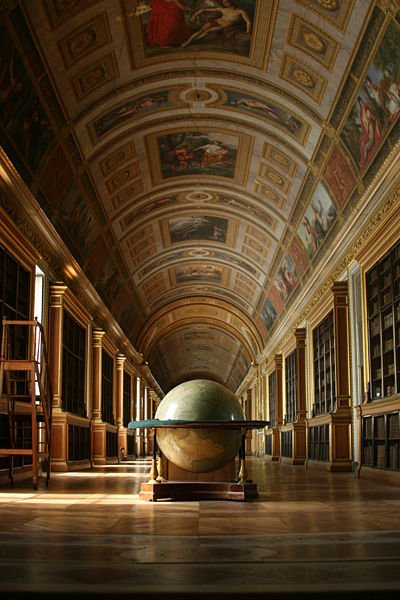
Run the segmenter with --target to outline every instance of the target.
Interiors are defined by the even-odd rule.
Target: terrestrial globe
[[[238,452],[241,444],[241,429],[193,428],[163,428],[157,428],[157,442],[163,454],[173,463],[184,470],[197,473],[204,473],[214,471],[222,468],[231,462]],[[197,422],[210,421],[243,421],[244,417],[240,403],[231,391],[224,386],[213,381],[198,379],[185,382],[177,386],[166,395],[158,407],[155,418],[161,420],[184,420]]]

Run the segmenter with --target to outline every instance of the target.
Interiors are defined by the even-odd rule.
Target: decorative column
[[[340,281],[333,284],[332,290],[334,298],[334,324],[335,346],[336,391],[337,405],[337,410],[346,409],[351,406],[350,383],[349,356],[348,311],[349,313],[348,296],[348,283]]]
[[[118,428],[118,456],[119,460],[123,459],[128,454],[127,443],[127,431],[123,424],[123,410],[124,364],[126,357],[122,353],[117,353],[116,358],[116,424]]]
[[[67,289],[67,286],[60,282],[50,284],[49,293],[49,325],[48,338],[49,360],[49,375],[53,390],[52,444],[51,445],[51,457],[52,469],[56,471],[67,471],[68,439],[68,434],[66,414],[62,412],[62,354],[63,332],[63,318],[64,296]]]
[[[349,339],[348,324],[349,312],[348,289],[348,283],[342,281],[333,283],[332,289],[334,304],[335,365],[336,377],[336,390],[337,408],[331,416],[331,436],[330,453],[331,471],[350,471],[352,467],[351,438],[351,408],[350,375]]]
[[[101,403],[102,381],[102,340],[105,333],[102,329],[93,329],[92,334],[92,459],[95,464],[105,464],[106,460],[106,437],[105,424],[102,423]]]
[[[53,390],[53,411],[57,412],[61,411],[62,370],[63,315],[64,297],[67,286],[59,282],[50,284],[49,297],[49,332],[48,336],[49,342],[49,373]]]

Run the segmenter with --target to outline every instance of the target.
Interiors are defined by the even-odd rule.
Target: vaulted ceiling
[[[310,279],[323,264],[324,253],[339,228],[345,227],[372,172],[370,168],[381,147],[386,155],[397,133],[398,93],[400,42],[397,1],[354,0],[110,0],[10,0],[3,3],[0,30],[0,61],[1,145],[33,193],[49,219],[134,346],[141,352],[164,391],[185,379],[202,376],[220,381],[235,390],[291,303],[305,294]]]

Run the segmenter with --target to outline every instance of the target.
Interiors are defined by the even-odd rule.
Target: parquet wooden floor
[[[251,458],[248,463],[250,477],[257,482],[260,500],[246,503],[219,501],[149,503],[138,499],[139,483],[147,479],[149,462],[144,460],[71,473],[53,474],[48,490],[42,482],[37,491],[33,491],[29,479],[17,481],[12,489],[4,480],[0,482],[0,592],[2,598],[29,597],[62,599],[80,593],[104,597],[156,598],[202,598],[206,597],[247,598],[337,598],[341,595],[352,598],[394,598],[400,592],[400,495],[398,487],[355,478],[351,473],[335,474],[270,463],[258,458]]]

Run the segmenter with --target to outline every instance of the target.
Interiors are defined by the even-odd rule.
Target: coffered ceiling
[[[0,101],[1,145],[85,273],[136,348],[142,353],[164,391],[183,380],[200,376],[218,380],[235,390],[273,331],[294,302],[306,296],[309,280],[322,267],[327,250],[340,229],[351,226],[351,216],[370,180],[398,137],[400,41],[398,3],[394,0],[235,0],[23,0],[3,2],[0,30]]]

